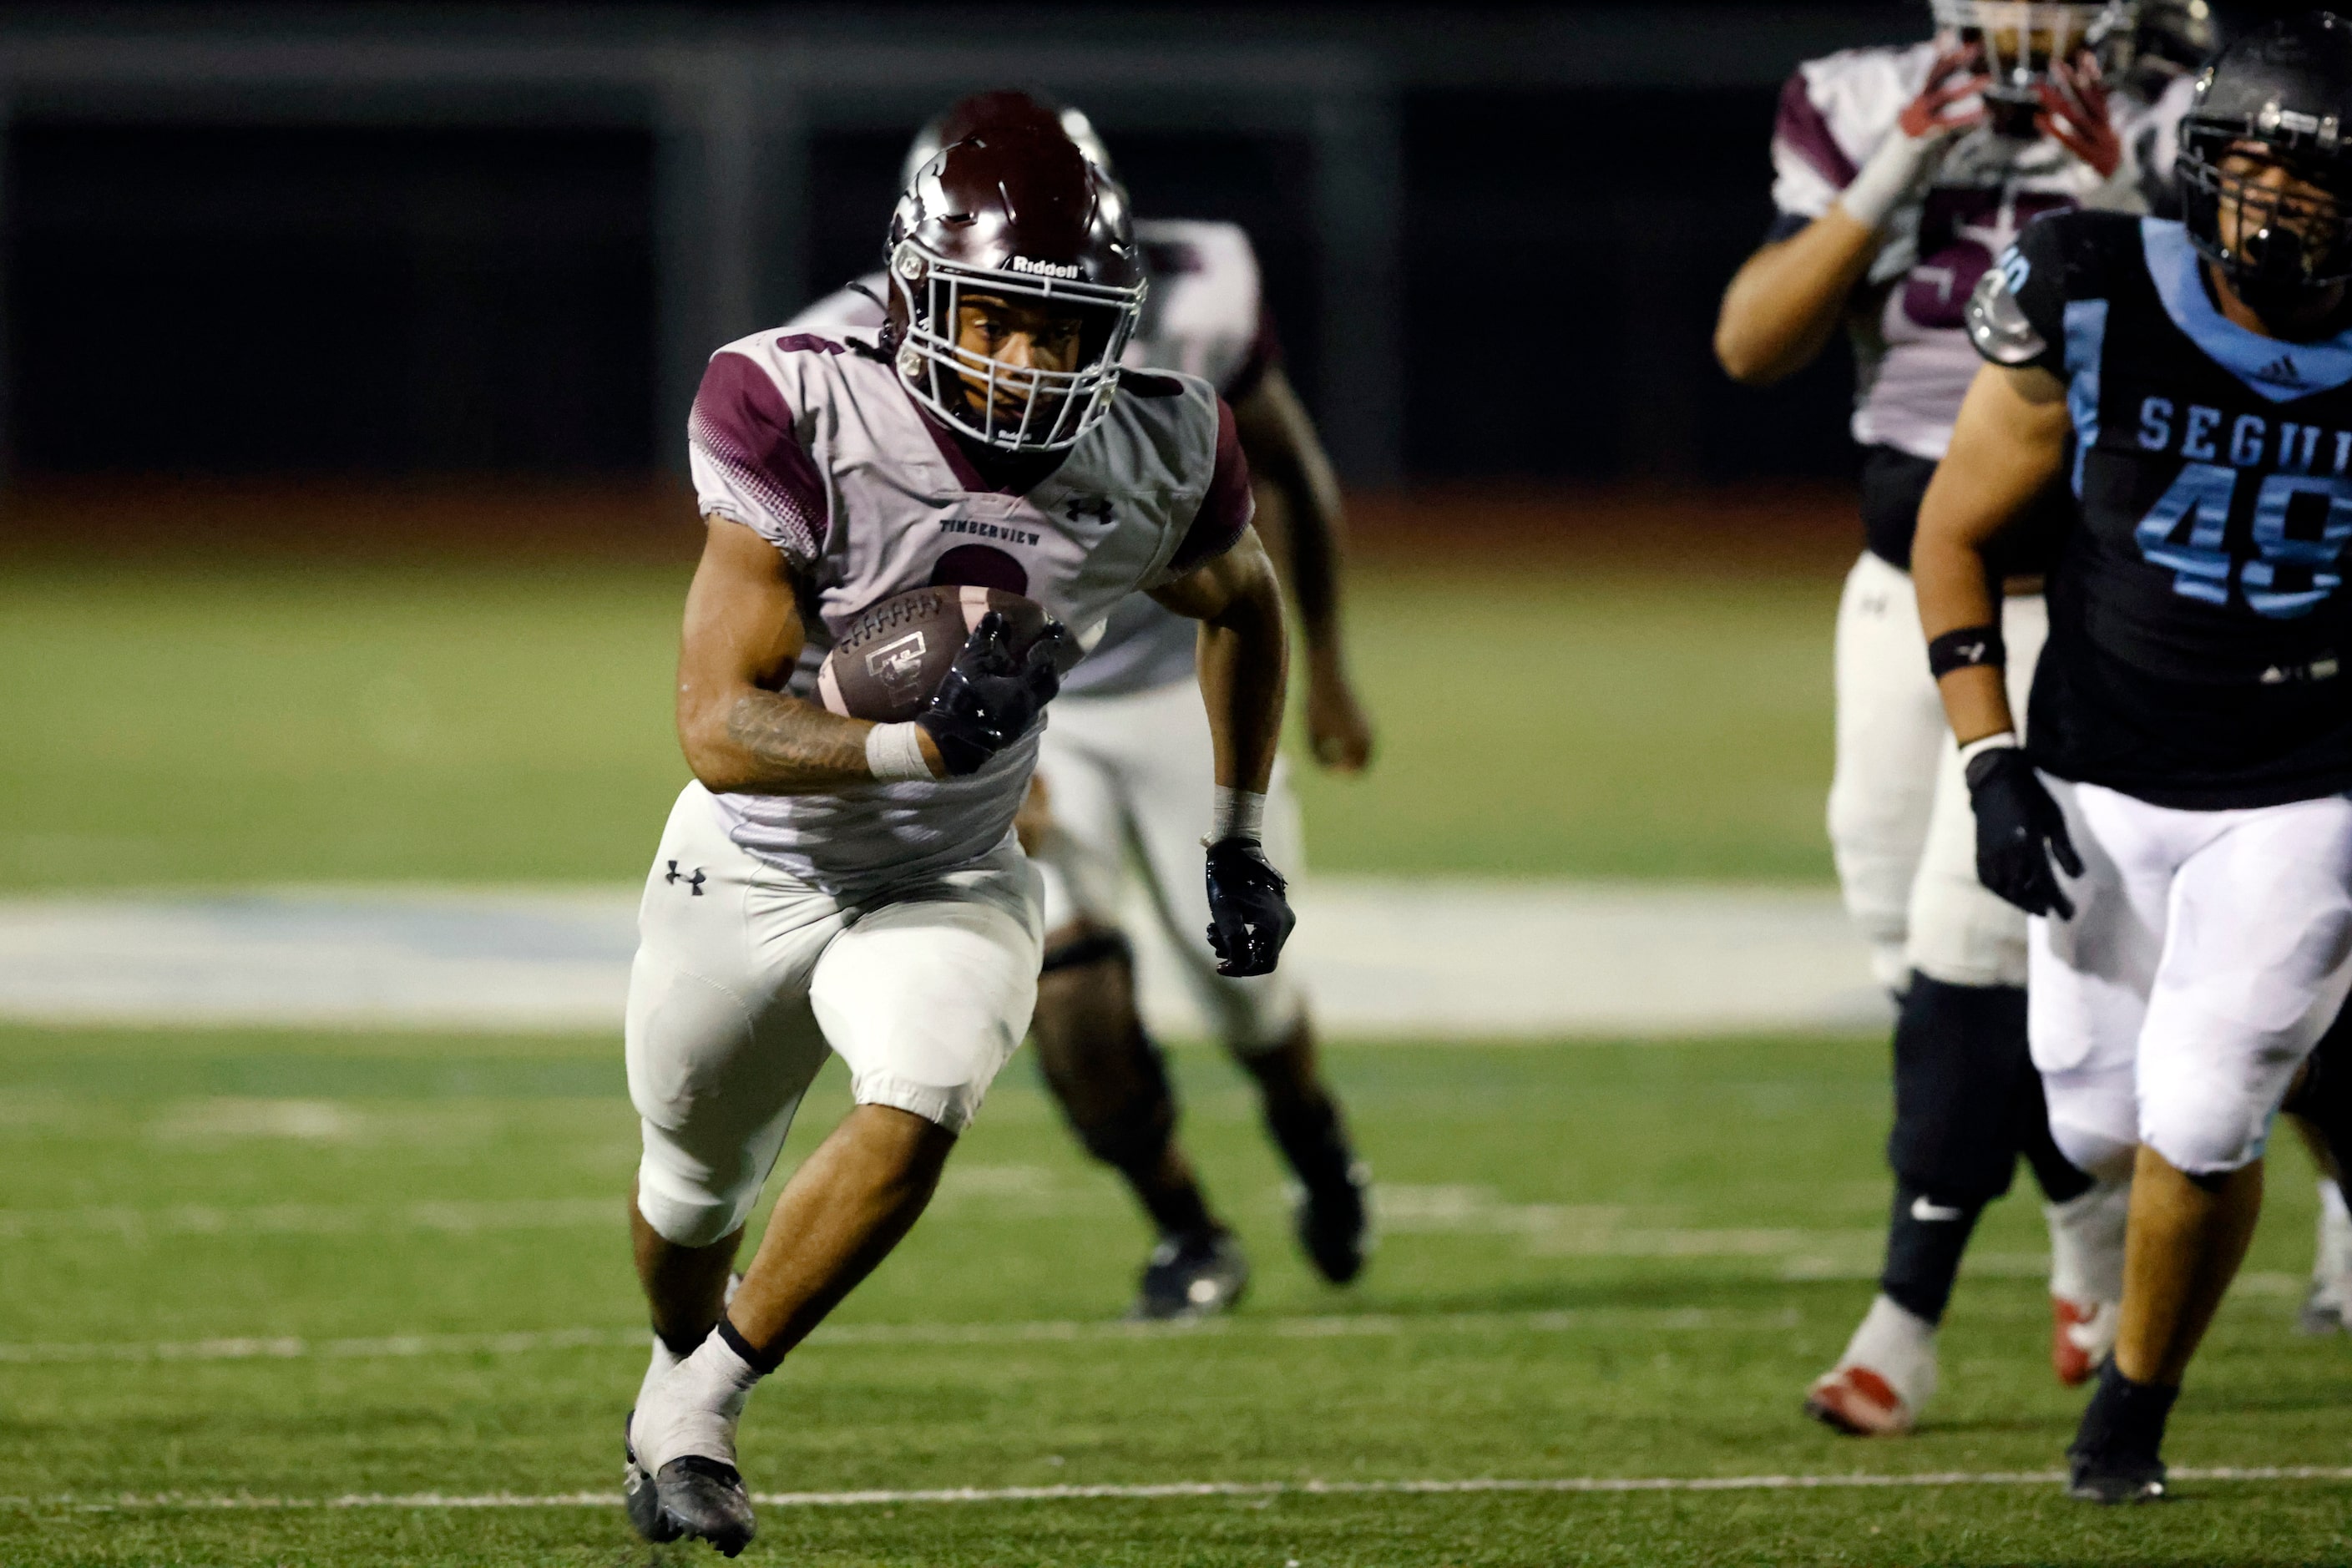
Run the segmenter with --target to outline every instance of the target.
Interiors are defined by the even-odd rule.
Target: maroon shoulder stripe
[[[811,561],[821,552],[827,511],[824,484],[811,456],[795,437],[792,412],[779,386],[757,363],[740,353],[721,352],[712,357],[689,416],[689,438],[761,508],[783,536],[773,541],[788,553]]]
[[[1255,505],[1247,462],[1240,445],[1231,407],[1221,398],[1217,401],[1218,426],[1214,470],[1208,489],[1192,521],[1169,564],[1171,575],[1181,576],[1233,549],[1250,524]]]
[[[1780,97],[1773,134],[1775,142],[1787,148],[1834,186],[1842,190],[1853,181],[1858,170],[1835,140],[1822,110],[1812,100],[1802,71],[1790,76]]]

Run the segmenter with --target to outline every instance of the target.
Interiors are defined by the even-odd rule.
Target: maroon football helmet
[[[950,426],[992,447],[1010,451],[1054,451],[1071,447],[1107,415],[1118,385],[1119,357],[1139,315],[1146,284],[1124,193],[1055,128],[1009,117],[948,144],[918,170],[893,214],[887,259],[891,286],[885,343],[909,394]],[[1078,319],[1081,348],[1076,369],[1052,371],[1020,368],[961,349],[956,337],[959,307],[967,295],[988,295]]]
[[[1087,115],[1077,108],[1014,89],[971,93],[950,105],[919,129],[902,164],[901,188],[911,184],[918,172],[946,146],[992,126],[1025,121],[1045,131],[1059,129],[1100,172],[1114,179],[1118,178],[1109,153]]]

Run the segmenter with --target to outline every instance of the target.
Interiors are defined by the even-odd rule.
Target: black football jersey
[[[1986,357],[2006,364],[2039,363],[2066,381],[2074,438],[2068,454],[2078,513],[2060,542],[2049,575],[2050,633],[2030,700],[2027,747],[2036,764],[2061,777],[2105,785],[2160,805],[2209,810],[2276,804],[2352,789],[2352,688],[2339,663],[2352,629],[2341,556],[2352,535],[2352,331],[2309,343],[2269,339],[2228,321],[2209,293],[2198,256],[2177,221],[2077,211],[2032,223],[2004,255],[1979,294],[1973,335]]]

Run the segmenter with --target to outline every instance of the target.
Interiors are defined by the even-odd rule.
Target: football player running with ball
[[[2283,1100],[2352,984],[2352,601],[2340,591],[2352,524],[2352,26],[2317,12],[2261,29],[2228,47],[2199,87],[2181,136],[2182,222],[2083,212],[2034,223],[1981,282],[1970,305],[1970,334],[1985,358],[1923,508],[1915,557],[1921,621],[1974,803],[1978,865],[1987,885],[2031,915],[2031,1041],[2058,1144],[2077,1166],[2133,1183],[2119,1333],[2069,1453],[2074,1495],[2107,1503],[2163,1496],[2165,1423],[2188,1365],[2244,1254],[2261,1202],[2264,1140]],[[2050,626],[2021,747],[1987,572],[1999,545],[2054,478],[2069,482],[2081,505],[2050,569]]]
[[[1716,340],[1718,357],[1737,380],[1769,384],[1810,363],[1843,321],[1856,352],[1864,548],[1844,584],[1836,630],[1836,759],[1827,821],[1847,908],[1870,947],[1875,974],[1901,1004],[1894,1042],[1895,1119],[1886,1151],[1896,1178],[1881,1290],[1834,1366],[1807,1391],[1806,1412],[1854,1436],[1907,1433],[1937,1384],[1936,1337],[1967,1242],[1984,1206],[2008,1191],[2021,1153],[2043,1189],[2052,1239],[2053,1365],[2063,1382],[2082,1382],[2104,1351],[2120,1287],[2124,1190],[2077,1171],[2053,1145],[2025,1042],[2025,922],[1977,881],[1966,790],[1919,643],[1909,565],[1917,509],[1977,364],[1962,320],[1970,289],[2000,249],[2036,215],[2084,206],[2138,206],[2137,179],[2124,151],[2146,110],[2105,90],[2094,55],[2122,17],[2106,5],[1936,0],[1937,37],[1916,46],[1852,50],[1804,64],[1785,89],[1774,132],[1776,229],[1726,291]],[[2072,506],[2055,489],[1991,560],[2007,589],[2000,619],[2021,679],[2042,641],[2042,542]]]
[[[1222,972],[1205,942],[1195,803],[1208,786],[1213,752],[1195,681],[1195,629],[1145,595],[1115,611],[1099,642],[1067,679],[1040,750],[1033,848],[1044,876],[1046,943],[1034,1030],[1045,1077],[1087,1150],[1125,1177],[1158,1232],[1130,1314],[1139,1318],[1197,1317],[1228,1309],[1247,1287],[1248,1263],[1231,1230],[1215,1216],[1177,1133],[1178,1104],[1160,1048],[1146,1031],[1137,1004],[1132,954],[1120,925],[1130,850],[1143,871],[1143,892],[1202,1016],[1258,1087],[1266,1127],[1298,1182],[1297,1235],[1308,1260],[1326,1279],[1345,1284],[1363,1267],[1367,1232],[1366,1173],[1352,1150],[1336,1098],[1322,1077],[1304,996],[1286,973],[1243,977]],[[1280,367],[1247,235],[1230,224],[1139,219],[1136,227],[1150,287],[1126,363],[1202,375],[1227,399],[1258,490],[1258,524],[1299,613],[1306,668],[1306,717],[1314,754],[1321,765],[1351,773],[1368,763],[1372,736],[1348,677],[1339,610],[1340,494],[1312,425]],[[949,140],[1021,124],[1066,132],[1106,176],[1111,157],[1082,113],[1014,91],[991,91],[962,99],[920,131],[908,157],[911,170]],[[881,327],[878,274],[824,299],[793,319],[793,329],[865,337]],[[1267,795],[1264,840],[1278,864],[1296,864],[1300,837],[1297,807],[1279,761]]]
[[[927,1205],[948,1153],[1029,1025],[1043,949],[1038,880],[1012,832],[1061,669],[1087,635],[1139,590],[1201,625],[1200,687],[1215,750],[1214,796],[1197,803],[1216,943],[1230,973],[1270,973],[1292,923],[1284,887],[1256,837],[1282,715],[1286,633],[1274,570],[1251,529],[1250,483],[1229,408],[1198,378],[1121,372],[1118,359],[1143,301],[1143,275],[1123,195],[1062,136],[998,132],[950,144],[919,170],[890,223],[888,326],[874,346],[770,331],[715,354],[691,415],[689,447],[708,540],[688,601],[677,698],[680,738],[695,775],[672,811],[646,889],[625,1025],[628,1079],[644,1136],[631,1226],[656,1342],[627,1426],[626,1500],[631,1523],[650,1541],[698,1536],[732,1556],[752,1538],[754,1518],[736,1462],[736,1426],[750,1393],[897,1244]],[[856,1106],[792,1175],[737,1289],[729,1280],[752,1203],[828,1050],[845,1058]],[[905,720],[875,723],[819,703],[915,679],[927,681]],[[911,630],[840,668],[826,655],[896,616]]]

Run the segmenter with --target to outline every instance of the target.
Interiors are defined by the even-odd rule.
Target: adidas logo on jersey
[[[1066,279],[1076,279],[1081,277],[1081,268],[1073,264],[1064,264],[1035,260],[1024,257],[1014,256],[1010,262],[1010,268],[1015,272]]]
[[[2251,379],[2278,385],[2299,387],[2305,384],[2305,378],[2290,354],[2283,353],[2275,359],[2251,374]]]

